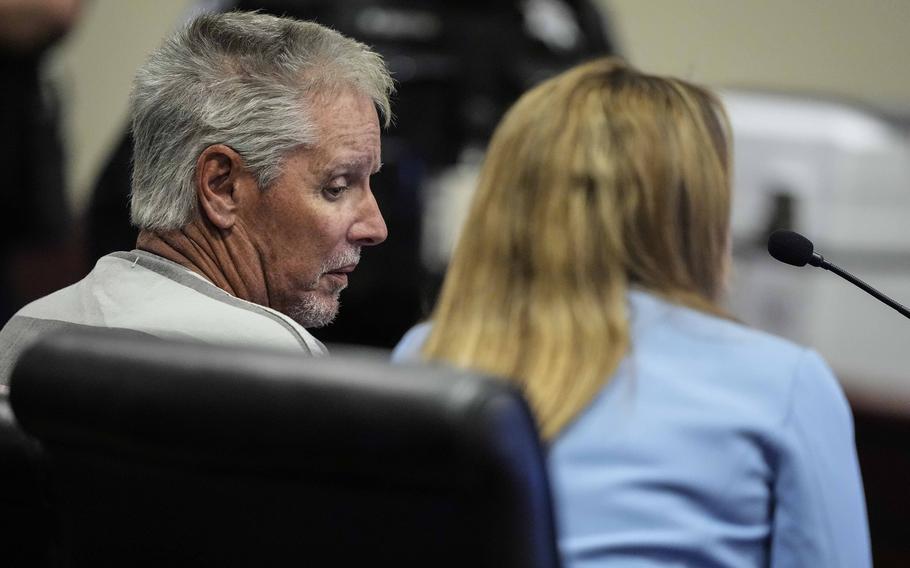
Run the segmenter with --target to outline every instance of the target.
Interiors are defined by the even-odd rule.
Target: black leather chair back
[[[21,567],[35,567],[52,566],[55,562],[55,541],[58,536],[54,513],[50,507],[44,491],[45,462],[40,445],[19,428],[10,408],[6,394],[1,394],[0,399],[0,566]]]
[[[22,428],[39,439],[53,461],[51,487],[63,520],[64,548],[75,565],[170,565],[257,566],[297,564],[307,566],[556,566],[558,562],[548,483],[536,430],[522,396],[502,382],[442,368],[392,365],[382,361],[348,357],[313,359],[290,353],[178,343],[100,331],[49,336],[22,355],[11,378],[11,402]]]

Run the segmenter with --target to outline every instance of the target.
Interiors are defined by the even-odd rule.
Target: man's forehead
[[[357,156],[351,156],[337,159],[330,164],[330,167],[347,170],[357,170],[355,171],[377,169],[382,166],[377,156],[362,154]]]
[[[369,175],[377,172],[381,166],[381,159],[378,144],[374,147],[368,144],[358,144],[347,147],[337,148],[329,148],[317,145],[312,155],[314,159],[310,161],[311,171],[322,174],[352,174]]]
[[[376,110],[370,98],[355,91],[348,90],[335,93],[335,98],[310,107],[316,132],[315,140],[308,150],[312,160],[311,166],[320,170],[364,171],[370,174],[380,166],[380,139],[381,131]]]

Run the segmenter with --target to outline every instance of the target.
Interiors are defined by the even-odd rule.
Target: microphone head
[[[800,267],[805,266],[812,259],[814,250],[813,243],[801,234],[792,231],[782,230],[777,230],[771,234],[768,240],[768,251],[770,255],[779,261],[795,266]]]

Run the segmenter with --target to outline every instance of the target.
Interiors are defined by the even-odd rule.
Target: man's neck
[[[261,262],[252,244],[244,240],[236,239],[208,224],[201,227],[194,221],[182,229],[160,233],[142,230],[139,235],[136,248],[155,254],[178,264],[201,275],[222,289],[239,298],[269,307],[269,297]]]

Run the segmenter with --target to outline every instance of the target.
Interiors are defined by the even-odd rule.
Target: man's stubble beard
[[[319,274],[313,282],[308,286],[308,290],[295,305],[291,306],[287,315],[299,324],[305,328],[318,328],[326,326],[333,322],[340,308],[339,295],[346,285],[342,285],[328,295],[319,290],[319,282],[325,273],[348,265],[358,263],[360,258],[360,248],[358,247],[331,257],[325,261]]]
[[[304,296],[300,300],[296,305],[291,308],[289,315],[292,319],[305,328],[318,328],[326,326],[333,322],[340,308],[340,304],[339,295],[341,290],[337,290],[330,299],[317,292],[309,292]]]

